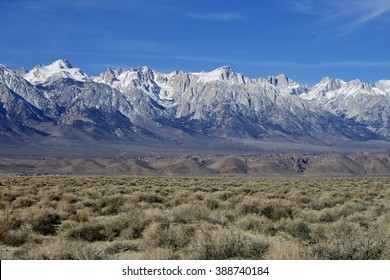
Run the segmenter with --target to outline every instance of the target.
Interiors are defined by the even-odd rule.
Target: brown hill
[[[247,174],[249,169],[247,164],[246,163],[246,162],[239,158],[235,157],[229,157],[218,161],[210,165],[209,168],[213,169],[222,174]]]
[[[363,175],[365,170],[361,166],[357,164],[350,158],[344,155],[333,152],[325,155],[326,156],[319,156],[314,159],[305,172],[306,175],[317,176],[342,176]]]
[[[168,175],[185,175],[206,176],[212,176],[217,174],[217,172],[213,170],[208,168],[204,165],[198,162],[198,160],[194,159],[180,159],[172,162],[171,163],[165,162],[165,164],[159,164],[154,167],[158,168],[161,173],[161,174]]]
[[[351,155],[351,159],[353,159],[355,163],[362,167],[364,170],[365,174],[372,175],[383,175],[390,174],[390,155],[388,154],[375,154],[367,152],[361,151],[355,153]]]
[[[313,157],[298,155],[300,154],[289,153],[287,154],[279,154],[263,156],[253,156],[248,159],[249,173],[254,176],[269,176],[282,175],[293,176],[303,174]]]

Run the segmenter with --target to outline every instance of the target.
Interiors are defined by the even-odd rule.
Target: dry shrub
[[[258,233],[266,235],[275,235],[277,231],[274,225],[274,222],[267,218],[266,217],[253,214],[250,214],[243,217],[238,221],[237,222],[237,226],[242,229],[256,233]]]
[[[291,206],[286,204],[279,201],[272,201],[265,203],[265,205],[261,208],[260,213],[262,215],[273,221],[277,221],[283,218],[286,218],[293,219],[293,212],[294,212]]]
[[[267,200],[267,201],[246,196],[240,204],[238,204],[236,208],[239,215],[256,214],[264,216],[274,221],[277,221],[283,218],[293,218],[293,210],[291,206],[283,201],[273,200]]]
[[[26,231],[26,227],[25,227],[21,230],[23,223],[14,212],[13,214],[12,212],[7,210],[8,211],[1,211],[0,218],[0,241],[10,245],[13,244],[23,244],[25,241],[25,234],[22,232]],[[18,245],[11,245],[14,246],[20,246]]]
[[[39,217],[34,221],[32,226],[32,230],[38,233],[45,235],[52,235],[56,233],[58,229],[58,225],[62,224],[61,223],[61,219],[59,215],[54,213],[55,214],[45,214]]]
[[[236,205],[236,208],[239,215],[255,214],[259,214],[262,208],[261,201],[252,197],[246,196],[241,202]]]
[[[169,211],[168,212],[168,217],[170,221],[177,223],[182,223],[186,224],[203,220],[207,221],[210,220],[210,211],[203,207],[199,205],[187,204],[183,204],[173,208]]]
[[[88,222],[90,218],[91,214],[91,211],[88,209],[80,209],[82,210],[78,210],[76,215],[78,223],[79,222]]]
[[[176,250],[183,247],[189,243],[195,231],[195,227],[191,225],[173,224],[167,221],[160,223],[153,223],[148,226],[143,233],[143,238],[144,244],[148,247],[157,247],[172,248]]]
[[[189,247],[189,253],[188,258],[193,259],[209,260],[236,259],[263,259],[269,247],[269,243],[261,238],[245,234],[237,229],[235,230],[219,227],[221,226],[214,226],[207,224],[202,224],[197,231]]]
[[[68,218],[76,220],[77,210],[78,210],[75,205],[76,204],[70,204],[62,201],[57,205],[57,209],[56,209],[61,215],[63,219],[68,219]]]
[[[19,248],[14,251],[13,251],[11,255],[11,259],[24,260],[30,260],[35,259],[35,256],[29,252],[26,248]]]
[[[311,209],[303,209],[300,211],[295,211],[296,213],[296,215],[294,215],[294,219],[300,219],[310,224],[318,223],[320,222],[320,218],[322,213],[319,211]]]
[[[294,220],[290,221],[286,220],[283,224],[280,229],[294,237],[302,241],[309,241],[311,238],[311,229],[309,225],[304,221],[300,220]]]
[[[113,255],[121,252],[132,251],[139,251],[138,245],[133,243],[125,242],[114,242],[114,243],[105,248],[105,253],[111,255]]]
[[[53,242],[51,241],[46,242],[39,252],[41,255],[41,259],[56,260],[105,260],[110,259],[109,255],[105,254],[102,250],[98,249],[95,245],[80,241],[70,241],[62,239],[59,239]]]
[[[187,190],[182,190],[184,191],[177,190],[179,191],[175,192],[173,196],[170,200],[171,205],[177,206],[178,205],[185,203],[189,201],[189,198],[192,193],[191,192]]]
[[[151,248],[146,251],[141,255],[141,259],[148,260],[177,260],[181,259],[181,257],[179,253],[171,248],[162,248],[159,247],[155,248]]]
[[[120,237],[125,240],[129,240],[141,238],[144,230],[151,221],[151,218],[142,211],[138,209],[131,209],[126,212],[121,214],[112,220],[110,224],[115,230],[119,232]]]
[[[204,200],[204,204],[208,209],[213,210],[217,209],[218,208],[220,204],[218,200],[213,198],[207,198]]]
[[[70,204],[74,203],[78,201],[78,198],[74,195],[76,194],[70,193],[64,193],[62,196],[62,201],[66,203],[66,204]]]
[[[194,200],[203,201],[206,196],[208,195],[207,192],[201,191],[194,191],[193,196],[192,194],[192,199]]]
[[[303,247],[300,243],[289,240],[284,239],[278,239],[271,242],[271,245],[265,256],[265,259],[270,260],[307,260],[313,258],[310,252],[310,250],[305,247]]]
[[[335,213],[333,213],[329,210],[323,210],[323,212],[322,210],[319,218],[319,221],[329,223],[336,221],[337,219],[334,214]]]
[[[17,208],[26,208],[30,207],[35,204],[35,201],[32,199],[28,197],[26,197],[22,196],[24,197],[19,197],[14,200],[11,205],[11,207],[16,209]]]
[[[317,259],[344,260],[366,260],[371,259],[371,260],[383,258],[386,251],[386,247],[388,246],[388,236],[382,235],[381,232],[374,228],[367,230],[356,224],[344,221],[338,221],[324,234],[324,238],[319,241],[319,243],[312,245],[313,251]]]
[[[11,222],[10,216],[10,212],[8,211],[1,211],[0,216],[0,241],[4,241],[4,238],[9,230],[10,230],[10,220]]]
[[[325,192],[325,193],[320,196],[321,197],[313,198],[310,203],[311,204],[309,204],[312,209],[319,210],[326,208],[331,208],[339,204],[341,204],[345,202],[345,198],[341,195],[342,194]]]
[[[100,209],[100,213],[103,215],[115,215],[121,212],[121,208],[125,201],[125,199],[120,195],[116,195],[112,196],[104,197],[101,199]]]
[[[22,228],[22,229],[15,230],[11,230],[7,231],[3,237],[2,241],[7,245],[16,247],[25,244],[29,239],[30,233],[31,231],[30,230],[26,228]]]
[[[328,224],[320,223],[316,223],[318,224],[312,224],[310,228],[311,228],[310,239],[310,243],[311,245],[315,244],[319,244],[324,241],[327,237],[327,233],[330,229],[331,226]]]
[[[161,196],[155,193],[147,192],[148,193],[142,192],[141,192],[137,194],[137,200],[140,202],[144,202],[152,204],[153,203],[162,203],[164,202],[164,198]]]
[[[76,228],[80,224],[76,221],[72,220],[64,220],[61,225],[61,232],[67,232],[68,230]]]
[[[73,229],[69,230],[68,235],[69,238],[75,240],[79,240],[91,242],[100,241],[105,241],[110,240],[114,237],[114,233],[113,232],[108,226],[104,224],[100,224],[92,223],[88,223],[80,224],[80,225]]]
[[[233,214],[233,212],[228,210],[223,210],[225,211],[218,209],[220,210],[212,211],[211,211],[208,217],[208,222],[212,224],[218,224],[224,227],[226,227],[232,224],[234,224],[236,218]]]
[[[230,191],[221,191],[217,193],[218,200],[219,199],[223,201],[225,201],[234,196],[234,193]]]
[[[367,229],[371,226],[373,220],[374,221],[375,221],[377,217],[374,216],[373,213],[361,212],[363,213],[355,213],[344,219],[350,222],[358,224],[361,227]]]
[[[0,210],[2,210],[6,209],[8,205],[5,203],[1,201],[0,202]]]

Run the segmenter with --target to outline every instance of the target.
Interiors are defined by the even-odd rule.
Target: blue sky
[[[370,83],[380,79],[390,79],[390,0],[284,0],[264,1],[198,0],[194,1],[174,0],[108,0],[104,1],[90,0],[0,0],[0,63],[13,68],[24,66],[28,69],[39,63],[46,65],[60,58],[67,58],[74,67],[79,67],[90,75],[96,75],[109,67],[136,67],[147,65],[151,68],[166,73],[174,70],[193,71],[209,71],[223,65],[230,65],[234,70],[252,78],[283,73],[301,83],[314,84],[324,76],[337,77],[347,80],[358,78]]]

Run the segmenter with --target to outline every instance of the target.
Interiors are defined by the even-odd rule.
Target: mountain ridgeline
[[[225,66],[209,72],[189,73],[178,71],[167,74],[159,73],[146,67],[126,69],[108,70],[96,77],[91,77],[65,60],[59,60],[47,66],[38,65],[29,71],[24,69],[12,70],[0,64],[0,138],[10,141],[26,141],[30,136],[35,136],[94,141],[100,140],[149,141],[160,142],[203,137],[231,139],[252,139],[306,143],[317,143],[326,145],[340,141],[390,140],[390,80],[382,80],[375,83],[365,83],[359,80],[347,82],[326,77],[314,86],[301,85],[283,75],[251,79],[240,74]]]

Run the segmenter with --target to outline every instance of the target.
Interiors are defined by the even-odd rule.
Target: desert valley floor
[[[0,259],[390,259],[390,177],[358,177],[324,178],[305,177],[283,178],[224,177],[196,176],[185,177],[173,176],[50,176],[0,176]]]

